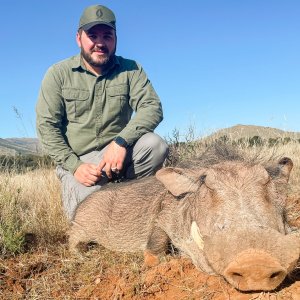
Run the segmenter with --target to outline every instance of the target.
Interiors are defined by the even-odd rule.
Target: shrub
[[[262,146],[264,143],[261,137],[259,136],[254,136],[250,138],[249,139],[249,145],[250,147],[257,146]]]

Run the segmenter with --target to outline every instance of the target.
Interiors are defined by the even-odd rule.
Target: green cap
[[[116,19],[114,13],[108,8],[104,6],[100,5],[94,5],[86,8],[83,13],[80,19],[79,25],[79,29],[83,29],[85,32],[94,26],[99,24],[103,24],[108,26],[116,30]]]

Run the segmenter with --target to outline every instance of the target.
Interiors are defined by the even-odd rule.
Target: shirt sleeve
[[[130,97],[129,101],[130,105],[134,111],[134,115],[127,125],[118,135],[124,139],[130,145],[137,141],[143,134],[154,131],[154,130],[163,119],[163,115],[161,102],[150,81],[147,76],[142,67],[138,66],[138,69],[133,72],[130,81]]]
[[[61,165],[66,169],[74,173],[75,171],[82,163],[79,158],[74,152],[68,144],[62,128],[66,127],[62,125],[65,120],[65,107],[62,95],[62,82],[58,67],[54,65],[47,71],[43,80],[41,86],[36,107],[36,119],[37,133],[44,150],[54,159],[55,163]]]

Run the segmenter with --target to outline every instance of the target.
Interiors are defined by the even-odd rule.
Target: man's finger
[[[95,175],[90,174],[86,179],[88,182],[95,183],[99,180],[99,177]]]
[[[111,179],[112,177],[111,165],[110,164],[106,164],[105,166],[105,170],[107,177]]]
[[[122,162],[118,162],[116,167],[118,171],[119,170],[122,170],[123,167],[123,163]]]
[[[95,182],[91,180],[86,179],[83,183],[83,185],[84,185],[88,187],[96,185],[95,184]]]
[[[97,167],[97,169],[100,173],[99,177],[100,176],[101,176],[103,170],[106,164],[107,163],[103,160],[102,159]]]
[[[90,175],[93,176],[99,177],[101,174],[101,170],[97,167],[94,168],[90,170]]]

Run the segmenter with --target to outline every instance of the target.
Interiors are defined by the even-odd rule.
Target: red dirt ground
[[[12,259],[4,266],[1,262],[0,289],[1,299],[89,299],[93,300],[132,299],[159,300],[176,299],[201,299],[206,300],[211,299],[215,300],[232,299],[236,300],[265,299],[300,300],[300,281],[286,280],[283,286],[278,291],[263,293],[240,293],[224,281],[223,277],[216,276],[209,276],[197,270],[188,259],[179,259],[173,258],[157,266],[145,271],[134,270],[126,264],[120,262],[104,271],[95,269],[89,270],[87,266],[81,265],[80,269],[67,273],[60,257],[48,256],[45,261],[45,256],[36,253],[33,261],[33,253],[30,259],[19,261]],[[86,276],[90,277],[87,281]]]

